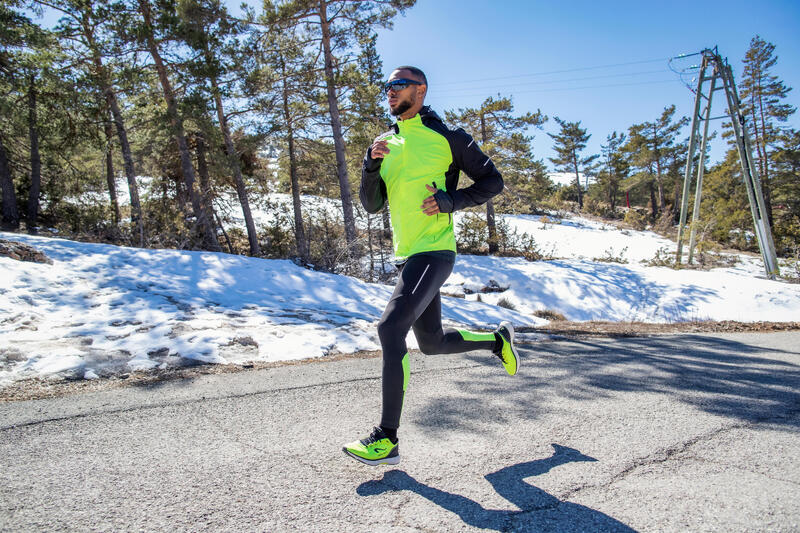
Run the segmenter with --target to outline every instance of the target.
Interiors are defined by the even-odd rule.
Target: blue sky
[[[683,53],[691,53],[715,46],[731,63],[738,84],[742,69],[741,61],[753,36],[758,35],[775,45],[778,62],[773,72],[792,88],[787,102],[800,108],[800,0],[763,0],[756,2],[709,0],[646,1],[418,0],[417,5],[396,19],[393,29],[379,32],[378,48],[387,76],[395,65],[412,64],[424,69],[430,84],[427,102],[436,110],[478,106],[488,95],[512,96],[517,112],[541,110],[544,114],[582,123],[592,135],[586,153],[596,153],[611,131],[626,131],[631,124],[658,119],[665,106],[675,104],[679,115],[690,116],[695,97],[669,68],[667,59]],[[534,152],[537,158],[552,156],[552,141],[544,132],[556,132],[557,126],[551,118],[543,131],[535,131]],[[721,141],[712,146],[711,160],[718,160],[724,155]],[[723,114],[723,93],[716,93],[714,115]],[[798,112],[788,122],[795,128],[800,127]],[[697,57],[675,64],[685,66],[699,62]],[[719,128],[721,120],[711,124]]]

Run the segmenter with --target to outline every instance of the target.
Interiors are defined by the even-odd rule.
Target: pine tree
[[[579,209],[583,210],[583,188],[580,182],[581,171],[585,174],[593,168],[593,163],[599,155],[592,155],[582,158],[578,155],[585,148],[590,136],[585,128],[580,128],[580,122],[567,122],[555,116],[555,120],[561,129],[558,134],[548,134],[555,142],[554,147],[557,157],[548,159],[556,166],[556,170],[562,172],[573,172],[575,176],[575,182],[577,190]]]
[[[127,182],[131,207],[131,223],[134,236],[133,242],[141,247],[145,246],[147,239],[132,150],[125,118],[120,107],[118,92],[114,84],[115,72],[106,64],[106,58],[112,54],[112,49],[116,45],[113,34],[108,27],[118,13],[119,6],[109,6],[92,1],[78,0],[62,0],[58,3],[45,0],[36,0],[41,4],[59,12],[62,16],[56,29],[59,38],[69,43],[69,52],[77,63],[81,64],[101,92],[111,118],[118,139],[123,160],[123,168]],[[110,156],[112,143],[108,140],[108,165],[112,164]],[[113,197],[112,203],[116,202],[115,192],[110,191],[112,182],[109,180],[109,192]],[[116,214],[118,206],[113,206]]]
[[[650,191],[653,220],[666,211],[666,196],[665,191],[668,180],[674,180],[678,177],[671,173],[672,165],[679,153],[685,151],[683,146],[675,141],[681,129],[688,123],[688,119],[684,117],[674,122],[675,105],[666,107],[657,120],[634,125],[629,128],[628,141],[623,149],[629,154],[631,166],[639,171],[626,181],[625,187],[629,189],[639,184],[646,184]]]
[[[775,213],[775,223],[773,227],[777,247],[784,253],[798,254],[800,250],[800,131],[792,129],[783,133],[780,138],[780,143],[772,154],[774,168],[773,173],[773,201]]]
[[[744,67],[740,88],[740,95],[743,108],[742,112],[747,118],[747,125],[755,152],[767,213],[770,224],[774,224],[772,210],[772,194],[773,160],[772,156],[781,137],[781,129],[778,124],[786,121],[797,109],[783,102],[790,90],[772,71],[777,63],[778,58],[775,54],[775,46],[756,35],[751,41],[750,46],[743,61]]]
[[[29,232],[36,232],[40,205],[41,183],[41,155],[39,145],[39,131],[37,107],[37,94],[38,90],[37,85],[38,82],[36,73],[32,71],[27,74],[28,82],[28,119],[30,146],[30,185],[27,212],[27,227]]]
[[[703,200],[701,207],[700,219],[712,239],[736,248],[753,251],[757,249],[754,240],[748,239],[748,235],[752,235],[753,223],[750,213],[746,191],[742,179],[738,152],[734,147],[726,152],[724,160],[710,169],[705,175],[703,185]]]
[[[489,97],[477,108],[467,108],[444,112],[446,120],[453,125],[462,127],[475,138],[480,140],[482,150],[489,156],[504,178],[530,176],[532,153],[530,146],[532,138],[525,135],[527,128],[532,127],[541,128],[548,118],[538,110],[534,113],[529,112],[519,116],[514,116],[514,108],[511,98],[498,95],[497,99]],[[489,254],[495,254],[499,250],[495,216],[494,202],[490,200],[486,205],[487,219],[487,226],[489,234]]]
[[[219,79],[228,76],[235,79],[243,77],[241,65],[236,63],[243,58],[238,41],[245,29],[242,25],[230,20],[225,9],[218,0],[180,0],[179,5],[179,13],[182,19],[182,35],[186,42],[201,55],[195,73],[210,85],[210,90],[217,116],[218,125],[224,141],[226,156],[233,178],[246,226],[250,252],[253,257],[261,255],[258,237],[249,204],[248,194],[235,144],[232,137],[223,102],[223,90]],[[226,83],[225,87],[230,87],[231,83]]]
[[[341,113],[341,97],[349,81],[342,75],[347,65],[355,60],[353,51],[356,47],[355,38],[370,28],[389,27],[395,15],[414,5],[415,0],[291,0],[278,4],[270,0],[265,0],[265,15],[278,32],[297,25],[305,25],[308,30],[314,32],[315,41],[324,70],[324,84],[336,158],[337,170],[347,243],[351,247],[355,245],[356,235],[351,186],[347,164],[346,148]]]
[[[17,49],[6,55],[9,60],[9,81],[14,101],[12,114],[24,114],[28,156],[28,171],[27,175],[28,195],[25,212],[26,227],[29,232],[36,233],[40,217],[43,175],[42,130],[45,125],[40,116],[43,107],[57,107],[55,100],[69,98],[59,76],[59,62],[62,58],[61,50],[52,32],[45,30],[23,18],[19,36],[24,38]],[[58,119],[54,116],[47,119],[52,126]],[[53,128],[47,128],[46,135],[53,132]]]
[[[292,196],[292,204],[296,255],[304,262],[311,262],[311,249],[300,195],[316,188],[322,183],[318,178],[311,183],[303,180],[303,176],[318,175],[309,155],[319,146],[311,138],[320,131],[315,128],[314,122],[324,115],[323,106],[324,97],[317,83],[323,74],[315,53],[304,45],[313,38],[305,33],[301,26],[290,26],[280,32],[268,30],[253,37],[258,63],[248,78],[247,93],[267,122],[272,125],[270,133],[281,146],[279,153],[279,177],[283,184],[288,177],[288,188]],[[269,26],[269,17],[264,16],[261,21]],[[327,158],[329,151],[325,146],[324,153]]]
[[[202,202],[196,186],[195,171],[187,142],[183,118],[178,107],[178,96],[171,80],[162,54],[161,41],[176,37],[173,26],[176,22],[174,5],[160,5],[158,10],[154,11],[150,0],[136,0],[140,19],[136,34],[152,58],[161,87],[173,136],[177,144],[181,163],[180,169],[188,196],[199,228],[203,236],[204,248],[218,252],[219,246],[214,223]]]
[[[598,185],[605,191],[605,197],[609,204],[612,214],[616,209],[616,203],[621,182],[627,177],[629,170],[629,165],[626,157],[621,148],[626,142],[626,135],[615,131],[606,138],[606,144],[601,145],[602,159],[602,170],[598,173],[597,178]]]
[[[9,158],[10,154],[6,146],[12,134],[9,120],[15,107],[12,88],[15,84],[16,62],[14,49],[22,46],[33,26],[30,20],[14,8],[19,6],[14,2],[0,3],[0,96],[0,114],[5,118],[0,125],[0,188],[2,188],[2,228],[7,229],[18,229],[20,222],[20,215],[17,203],[17,197]]]

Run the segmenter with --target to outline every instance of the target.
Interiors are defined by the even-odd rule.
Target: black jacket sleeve
[[[379,212],[385,205],[387,198],[387,193],[384,181],[380,175],[381,159],[373,159],[371,156],[371,149],[368,149],[362,167],[362,176],[359,191],[359,197],[362,205],[367,212],[373,214]]]
[[[454,162],[457,168],[467,174],[475,183],[465,188],[446,191],[452,197],[452,212],[485,203],[503,191],[504,185],[502,177],[489,157],[484,154],[470,135],[460,128],[454,132],[451,144]]]

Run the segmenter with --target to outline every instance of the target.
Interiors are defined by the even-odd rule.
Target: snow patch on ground
[[[17,240],[38,248],[54,261],[52,265],[22,262],[0,256],[0,268],[4,273],[0,286],[0,383],[34,375],[63,374],[103,376],[128,371],[180,365],[192,360],[207,363],[239,363],[247,361],[277,361],[379,349],[375,327],[393,287],[368,283],[352,278],[304,269],[287,260],[266,260],[216,253],[167,250],[146,250],[15,234],[0,234],[3,238]],[[468,327],[490,329],[503,320],[531,326],[542,321],[496,306],[474,302],[445,301],[444,321]]]

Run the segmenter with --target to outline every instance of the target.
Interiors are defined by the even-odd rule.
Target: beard
[[[394,107],[390,107],[390,114],[393,116],[397,116],[402,114],[407,111],[413,106],[414,102],[407,99],[400,102]]]

